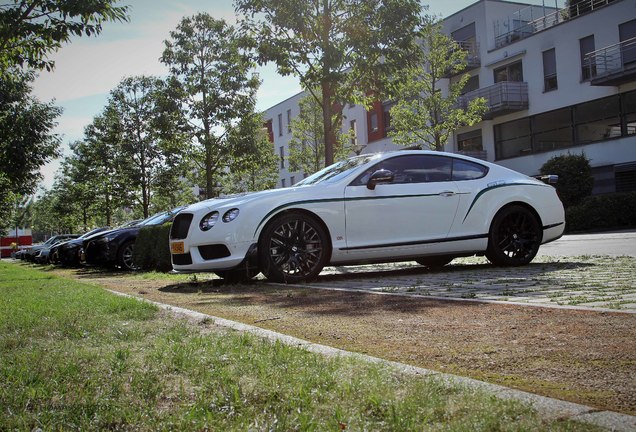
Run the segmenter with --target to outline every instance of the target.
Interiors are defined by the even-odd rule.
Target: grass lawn
[[[129,430],[391,430],[485,430],[596,430],[592,426],[566,421],[548,421],[519,402],[505,401],[473,390],[447,386],[434,378],[402,375],[385,367],[347,358],[329,359],[300,349],[205,325],[198,326],[171,318],[150,304],[113,295],[98,287],[58,277],[52,274],[0,261],[0,430],[96,430],[100,429]]]

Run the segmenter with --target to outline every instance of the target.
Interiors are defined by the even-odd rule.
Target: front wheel
[[[542,228],[538,219],[531,211],[521,206],[515,205],[502,209],[494,218],[490,229],[488,247],[485,255],[493,264],[503,266],[519,266],[528,264],[533,260],[537,253],[542,240]]]
[[[326,231],[315,218],[299,213],[291,213],[278,218],[266,227],[259,243],[259,258],[261,270],[268,279],[275,282],[296,283],[314,279],[321,272],[329,257],[329,241]]]
[[[133,258],[134,250],[134,241],[128,241],[121,246],[118,255],[118,263],[121,268],[129,271],[138,269],[134,262]]]

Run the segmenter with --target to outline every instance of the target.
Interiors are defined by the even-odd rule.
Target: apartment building
[[[443,29],[467,51],[469,80],[460,102],[464,104],[476,97],[487,98],[489,109],[481,124],[457,130],[445,147],[446,151],[469,154],[533,176],[547,160],[556,155],[584,153],[592,165],[595,178],[594,193],[636,190],[636,0],[571,0],[566,8],[555,5],[534,5],[498,0],[480,0],[443,20]],[[377,102],[368,112],[359,106],[344,106],[343,130],[355,128],[355,141],[361,153],[392,150],[398,148],[387,135],[390,125],[390,102]],[[291,173],[285,163],[291,120],[298,112],[298,102],[303,95],[299,94],[268,109],[266,115],[274,148],[281,158],[280,187],[289,186],[303,177],[302,173]],[[449,75],[449,82],[460,78]]]

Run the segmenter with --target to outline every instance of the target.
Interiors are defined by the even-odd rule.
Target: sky
[[[58,124],[54,132],[60,135],[62,142],[62,152],[66,155],[70,154],[68,143],[82,139],[84,129],[106,106],[109,92],[125,77],[143,75],[165,76],[168,69],[158,61],[170,31],[174,30],[183,17],[205,11],[217,19],[224,19],[229,23],[236,23],[232,0],[124,0],[117,3],[130,5],[130,22],[104,24],[102,33],[96,37],[77,37],[48,57],[56,62],[54,72],[42,71],[34,83],[34,95],[42,102],[54,101],[55,105],[63,108],[63,113],[58,119]],[[277,75],[274,65],[266,65],[258,69],[262,83],[257,95],[257,109],[264,110],[300,92],[300,85],[295,77],[284,77]],[[428,12],[438,16],[447,17],[478,0],[430,0]],[[42,170],[44,177],[41,187],[51,189],[55,173],[60,167],[60,158],[46,165]]]

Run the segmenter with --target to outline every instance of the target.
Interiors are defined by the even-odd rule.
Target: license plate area
[[[180,242],[172,242],[170,245],[170,249],[172,254],[183,254],[185,253],[184,242],[178,241]]]

